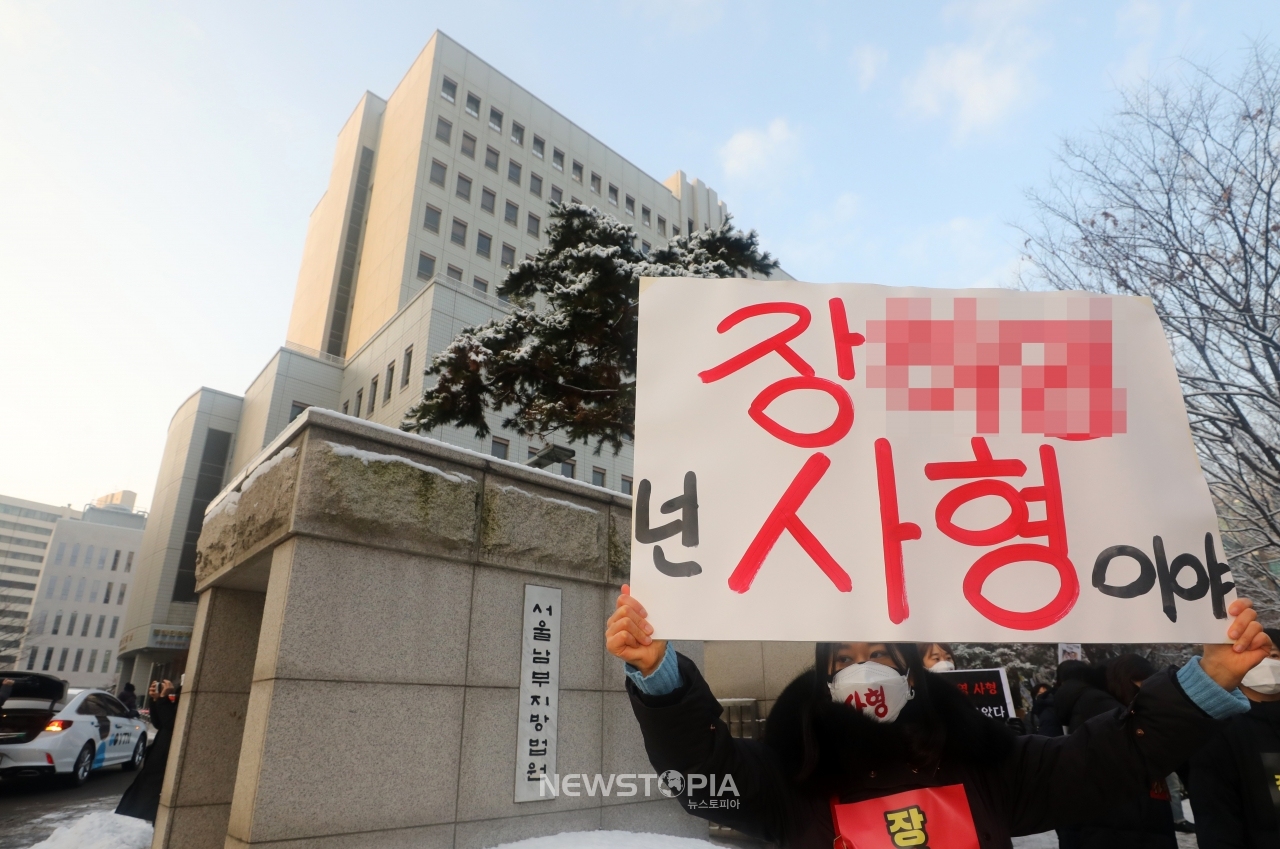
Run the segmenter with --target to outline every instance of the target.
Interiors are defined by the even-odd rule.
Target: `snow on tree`
[[[510,314],[479,327],[466,329],[432,361],[426,372],[438,381],[408,413],[401,428],[421,433],[446,424],[472,428],[481,437],[490,432],[484,413],[502,411],[504,427],[526,436],[561,432],[570,442],[595,441],[597,452],[605,443],[617,451],[634,430],[638,294],[641,276],[741,277],[750,274],[769,274],[779,264],[759,248],[757,233],[733,230],[730,222],[673,239],[668,247],[645,254],[638,248],[635,230],[585,204],[553,204],[547,231],[548,246],[510,271],[498,292],[516,307]]]

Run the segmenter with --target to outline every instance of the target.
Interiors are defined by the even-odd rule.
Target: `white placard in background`
[[[525,584],[522,635],[522,651],[517,739],[514,802],[543,800],[551,797],[539,793],[542,776],[556,777],[557,725],[560,642],[561,593],[559,589]]]
[[[1170,351],[1149,299],[1070,293],[918,289],[776,281],[646,278],[641,282],[631,583],[659,636],[679,639],[968,641],[973,642],[1221,642],[1232,589],[1210,496],[1196,458]]]

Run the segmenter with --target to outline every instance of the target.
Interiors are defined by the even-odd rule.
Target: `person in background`
[[[143,819],[154,823],[158,810],[159,802],[173,730],[176,718],[179,689],[169,679],[159,682],[152,682],[147,693],[150,698],[150,721],[157,729],[156,737],[148,747],[144,765],[123,795],[115,811],[118,814]]]
[[[1039,682],[1032,687],[1032,705],[1029,711],[1031,733],[1047,736],[1059,736],[1063,734],[1061,724],[1057,719],[1053,706],[1053,686],[1047,682]]]
[[[132,718],[138,716],[137,707],[137,698],[135,685],[131,682],[126,682],[121,689],[117,696],[118,700],[129,710],[129,714]]]
[[[1061,737],[1017,736],[1003,724],[987,718],[943,676],[926,672],[915,643],[816,643],[814,667],[798,675],[774,702],[762,740],[734,738],[721,717],[722,708],[695,664],[654,635],[645,610],[624,585],[604,634],[607,650],[625,662],[628,694],[654,771],[706,776],[733,777],[735,806],[710,805],[717,793],[690,780],[679,800],[688,812],[789,849],[829,849],[834,845],[879,845],[899,831],[898,845],[926,845],[929,831],[939,839],[967,833],[967,845],[1012,849],[1011,835],[1029,834],[1084,820],[1111,802],[1145,791],[1151,775],[1162,775],[1187,758],[1215,727],[1214,720],[1244,712],[1248,704],[1236,688],[1244,675],[1265,657],[1270,646],[1247,599],[1232,601],[1225,635],[1234,643],[1204,646],[1204,656],[1150,678],[1129,710],[1093,718],[1077,734]],[[927,824],[919,805],[931,808]]]
[[[1169,793],[1164,779],[1157,779],[1142,793],[1123,799],[1089,822],[1075,828],[1075,842],[1068,836],[1065,844],[1083,849],[1119,849],[1123,847],[1147,847],[1151,849],[1176,849],[1177,845]],[[1074,733],[1095,717],[1123,711],[1135,701],[1143,683],[1157,672],[1155,665],[1138,654],[1126,654],[1113,659],[1102,665],[1068,670],[1068,678],[1055,694],[1055,705],[1069,732]]]
[[[918,645],[925,669],[937,672],[953,671],[957,668],[954,659],[954,654],[950,645],[945,643],[923,643]]]
[[[1250,712],[1230,719],[1191,760],[1189,785],[1197,840],[1201,849],[1255,849],[1280,847],[1280,648],[1280,629],[1265,629],[1274,646],[1268,656],[1244,677],[1240,688],[1250,702]]]

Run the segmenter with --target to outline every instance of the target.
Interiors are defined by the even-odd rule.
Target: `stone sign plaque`
[[[522,653],[515,763],[515,803],[552,798],[540,792],[543,775],[553,780],[556,774],[557,723],[559,675],[561,593],[559,589],[525,584],[522,632]]]

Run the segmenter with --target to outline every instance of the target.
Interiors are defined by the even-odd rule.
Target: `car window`
[[[103,700],[107,706],[109,715],[121,717],[127,717],[130,713],[121,702],[112,696],[105,694],[100,694],[99,698]]]
[[[77,708],[77,714],[100,716],[103,715],[110,715],[111,711],[102,694],[95,693],[86,697]]]

